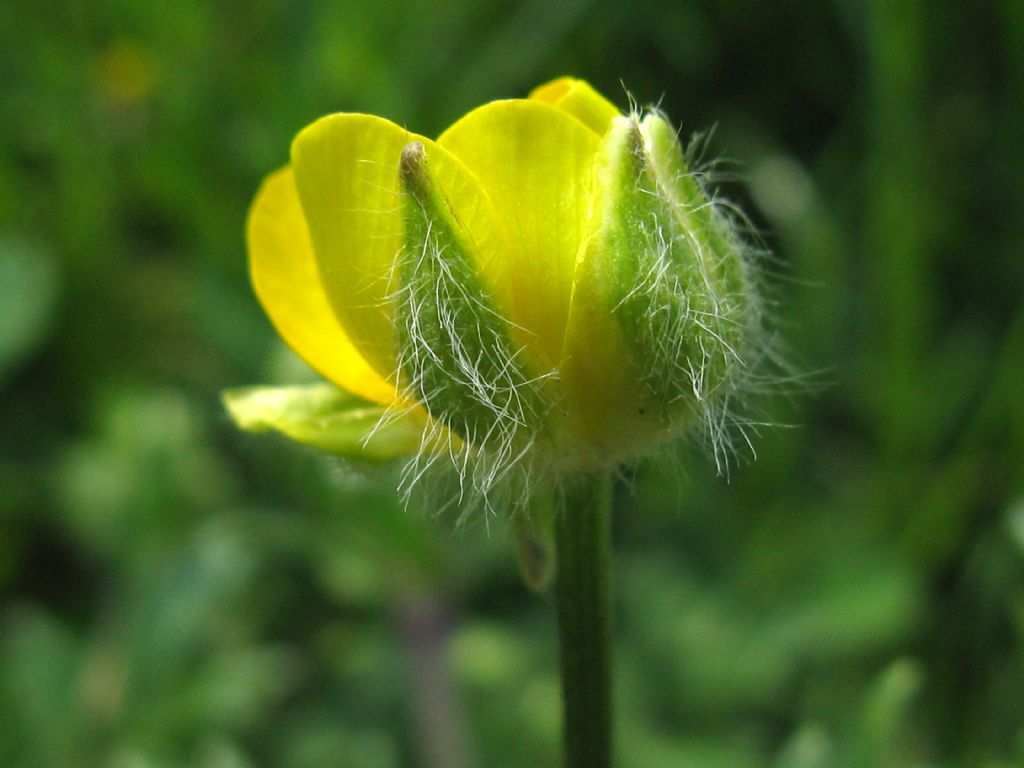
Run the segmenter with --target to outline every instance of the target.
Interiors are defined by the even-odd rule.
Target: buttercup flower
[[[362,114],[334,114],[302,130],[292,144],[290,165],[267,177],[253,203],[248,224],[250,264],[255,292],[283,339],[327,380],[362,400],[359,416],[345,421],[352,404],[334,407],[322,388],[312,406],[298,390],[272,396],[263,391],[233,396],[228,402],[242,426],[277,429],[325,448],[337,443],[322,436],[340,422],[366,443],[417,453],[416,471],[439,457],[451,457],[484,493],[512,468],[562,475],[606,470],[647,453],[696,422],[718,429],[756,343],[760,317],[745,246],[698,176],[689,169],[675,131],[659,112],[624,114],[584,82],[564,77],[536,89],[528,98],[488,103],[464,116],[434,141],[384,119]]]

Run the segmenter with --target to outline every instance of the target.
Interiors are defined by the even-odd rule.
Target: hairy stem
[[[606,474],[583,478],[567,490],[556,524],[556,541],[558,565],[557,595],[564,720],[565,768],[610,768],[612,761],[611,660],[610,638],[611,480]]]

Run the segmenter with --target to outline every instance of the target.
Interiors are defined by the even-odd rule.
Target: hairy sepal
[[[424,406],[434,420],[460,439],[460,448],[452,451],[456,463],[472,474],[473,489],[483,496],[534,448],[544,419],[537,378],[529,375],[512,340],[509,322],[499,313],[476,268],[481,260],[472,239],[452,211],[444,195],[430,174],[428,157],[422,144],[413,142],[403,150],[400,167],[404,229],[403,246],[396,262],[396,325],[398,344],[398,375],[403,389]]]
[[[595,231],[581,255],[574,288],[573,313],[567,338],[563,380],[582,407],[576,425],[596,449],[591,464],[603,459],[612,465],[650,451],[661,441],[677,435],[694,421],[723,417],[718,391],[726,389],[745,364],[743,353],[758,322],[748,278],[744,248],[695,176],[689,171],[674,131],[659,114],[618,116],[605,137],[595,167]],[[585,416],[599,408],[604,415],[597,430]]]

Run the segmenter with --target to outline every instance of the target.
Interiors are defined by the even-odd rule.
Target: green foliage
[[[279,440],[237,433],[220,406],[220,390],[260,382],[291,384],[312,378],[279,344],[247,287],[243,233],[244,213],[262,175],[283,164],[291,136],[317,116],[338,109],[370,112],[435,133],[470,107],[569,71],[611,95],[629,92],[681,119],[683,135],[717,125],[705,156],[731,159],[708,170],[724,195],[739,201],[770,248],[779,319],[797,368],[824,373],[788,383],[762,419],[794,426],[762,430],[756,460],[721,480],[701,450],[681,451],[676,467],[641,465],[618,485],[615,562],[618,732],[622,767],[1014,766],[1024,762],[1024,339],[1019,223],[1024,215],[1018,168],[1024,166],[1024,18],[1020,3],[660,3],[383,0],[379,2],[10,2],[0,3],[0,766],[19,768],[110,766],[312,768],[555,764],[559,734],[553,606],[518,584],[513,523],[499,518],[454,533],[451,517],[400,505],[392,468],[335,464]]]

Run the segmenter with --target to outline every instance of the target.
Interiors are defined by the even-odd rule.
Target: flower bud
[[[446,452],[463,471],[474,466],[474,486],[484,494],[511,469],[561,476],[615,467],[652,451],[696,422],[719,425],[758,338],[760,316],[742,241],[686,162],[675,132],[659,113],[621,115],[586,83],[564,78],[537,89],[529,99],[494,102],[469,113],[434,142],[374,116],[341,114],[324,118],[301,132],[292,146],[292,166],[265,183],[250,213],[250,257],[256,291],[278,329],[297,352],[340,387],[368,398],[392,416],[423,425],[419,453],[427,465]]]

